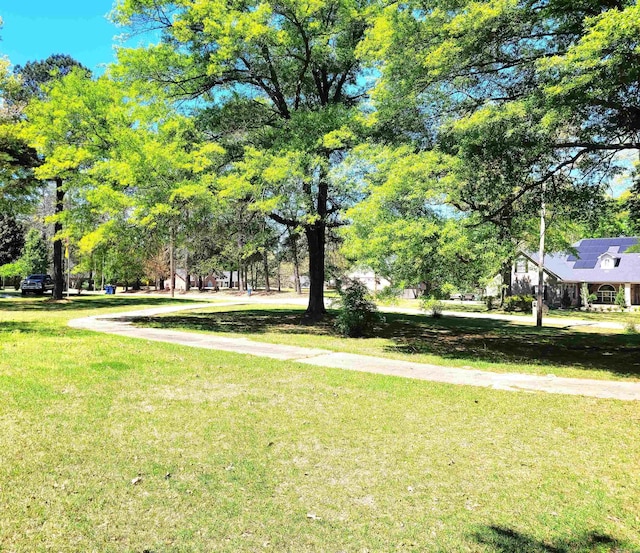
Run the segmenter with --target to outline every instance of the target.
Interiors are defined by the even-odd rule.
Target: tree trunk
[[[301,294],[300,274],[299,269],[299,264],[297,246],[297,235],[290,233],[290,238],[292,254],[293,261],[294,267],[294,288],[296,293]]]
[[[511,257],[501,265],[501,275],[502,285],[500,291],[500,307],[504,306],[504,301],[506,296],[512,296],[512,282],[511,278],[512,272],[513,259]]]
[[[266,248],[265,248],[263,261],[264,265],[264,269],[265,289],[266,292],[270,292],[269,270],[268,259],[268,253]]]
[[[63,261],[64,261],[62,241],[60,237],[55,238],[62,230],[62,224],[57,218],[54,225],[53,260],[53,273],[54,287],[52,295],[53,299],[59,300],[63,298],[64,279]],[[56,194],[55,208],[54,212],[56,216],[60,215],[64,209],[64,201],[65,193],[62,187],[63,183],[61,178],[55,178]]]
[[[198,275],[198,288],[201,292],[203,290],[204,286],[202,275]]]
[[[185,291],[187,292],[189,291],[191,287],[190,278],[189,262],[189,258],[188,251],[185,256],[185,268],[184,266],[186,276],[185,287]]]
[[[277,282],[278,292],[281,292],[281,276],[280,265],[280,261],[278,261],[277,270]]]
[[[305,229],[305,233],[307,238],[309,251],[309,277],[310,281],[309,300],[308,306],[306,312],[306,316],[313,319],[321,318],[326,312],[324,304],[324,291],[325,269],[324,265],[325,257],[325,222],[321,219],[312,226]]]
[[[237,274],[238,290],[242,292],[245,288],[244,284],[245,282],[242,263],[241,259],[239,259],[238,264],[238,276]]]

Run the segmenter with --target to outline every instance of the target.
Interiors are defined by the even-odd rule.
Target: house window
[[[613,304],[615,301],[616,291],[613,285],[608,284],[604,284],[599,287],[597,291],[597,302],[604,304]]]
[[[527,271],[527,260],[523,258],[520,258],[516,260],[516,273],[526,273]]]

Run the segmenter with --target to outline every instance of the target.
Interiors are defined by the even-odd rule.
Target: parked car
[[[462,300],[462,294],[458,293],[451,293],[449,299],[452,300]]]
[[[29,293],[42,294],[48,291],[52,292],[54,288],[54,282],[50,275],[40,274],[34,274],[26,277],[21,283],[20,288],[23,296]]]

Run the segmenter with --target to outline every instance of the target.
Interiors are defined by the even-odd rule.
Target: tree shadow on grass
[[[27,322],[5,321],[0,321],[0,334],[13,333],[40,333],[40,325],[36,326],[32,323]]]
[[[616,333],[582,332],[569,328],[545,327],[540,329],[507,321],[458,317],[437,319],[407,315],[393,319],[389,316],[387,328],[381,334],[395,343],[386,350],[414,354],[432,354],[451,359],[497,363],[546,365],[611,371],[621,375],[640,376],[640,335]]]
[[[638,553],[638,549],[622,543],[606,535],[595,533],[587,533],[578,537],[561,540],[551,544],[538,540],[509,528],[497,526],[489,526],[476,533],[475,540],[488,547],[495,553]]]
[[[135,307],[140,305],[155,306],[177,303],[179,299],[138,296],[102,296],[88,295],[86,296],[72,296],[68,299],[56,301],[47,296],[18,298],[9,300],[0,300],[0,311],[59,311],[84,310],[120,307]]]
[[[579,332],[568,328],[537,328],[506,321],[458,317],[436,319],[424,316],[400,314],[385,314],[386,322],[376,329],[375,337],[389,340],[386,351],[412,355],[425,354],[465,362],[479,362],[560,366],[569,368],[603,370],[627,376],[640,376],[640,335]],[[330,313],[320,322],[312,323],[305,319],[300,309],[232,309],[224,312],[192,313],[154,318],[135,318],[133,323],[158,327],[225,333],[258,334],[272,332],[282,334],[314,336],[339,336],[334,327],[335,313]]]

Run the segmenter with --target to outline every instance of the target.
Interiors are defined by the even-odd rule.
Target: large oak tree
[[[210,131],[218,138],[235,144],[236,161],[248,153],[249,160],[233,166],[237,179],[225,183],[247,186],[247,199],[261,201],[258,207],[276,222],[304,233],[309,246],[311,287],[307,314],[313,318],[324,314],[325,249],[327,230],[338,223],[337,215],[346,200],[345,190],[336,188],[330,174],[350,144],[366,84],[356,51],[362,41],[373,4],[370,0],[322,0],[299,2],[295,0],[250,1],[194,0],[123,0],[113,15],[117,21],[138,31],[154,29],[161,32],[161,43],[143,50],[122,51],[119,58],[135,74],[165,86],[175,95],[206,101],[212,107]],[[256,158],[260,158],[264,171],[257,171]],[[285,164],[292,170],[285,175]],[[244,176],[236,173],[248,168]]]

